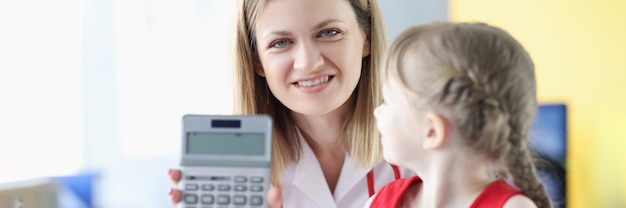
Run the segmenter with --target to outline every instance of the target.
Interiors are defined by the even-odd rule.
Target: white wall
[[[36,0],[0,0],[0,182],[31,179],[45,175],[64,175],[78,171],[82,162],[82,137],[84,132],[83,119],[82,58],[82,32],[83,28],[82,15],[82,0],[60,0],[56,1]]]
[[[448,20],[448,0],[378,0],[382,13],[383,13],[385,25],[388,32],[389,42],[393,41],[398,34],[406,28],[415,24],[418,24],[436,20]]]

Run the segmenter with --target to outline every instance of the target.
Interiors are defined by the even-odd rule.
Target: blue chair
[[[97,176],[96,174],[88,172],[82,172],[74,175],[55,177],[55,178],[59,183],[61,185],[73,195],[77,199],[79,200],[80,204],[87,208],[94,208],[93,195],[94,186],[93,188],[94,181]],[[78,207],[83,207],[83,206],[75,206]]]

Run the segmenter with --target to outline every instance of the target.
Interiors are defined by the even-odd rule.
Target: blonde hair
[[[255,35],[256,24],[267,0],[239,0],[237,7],[238,11],[234,39],[235,96],[234,109],[235,114],[269,114],[273,120],[272,182],[275,186],[279,186],[278,179],[286,167],[291,163],[299,160],[303,146],[297,138],[297,128],[290,114],[290,110],[274,97],[271,93],[264,77],[259,76],[254,70],[258,69],[260,64],[256,50]],[[382,160],[382,151],[374,117],[372,112],[382,101],[379,80],[379,67],[383,52],[386,48],[387,40],[381,14],[376,0],[349,0],[354,11],[360,28],[365,32],[367,40],[370,44],[370,55],[363,58],[360,80],[352,96],[356,98],[351,109],[356,109],[349,113],[343,127],[344,131],[344,139],[342,143],[347,153],[361,166],[371,168]]]
[[[417,108],[430,108],[445,109],[446,115],[455,126],[459,127],[459,133],[466,136],[468,146],[471,151],[482,154],[491,161],[500,177],[506,178],[510,176],[521,191],[536,203],[538,207],[550,207],[551,203],[543,186],[537,178],[529,149],[527,147],[527,135],[537,109],[535,72],[532,60],[520,43],[504,30],[481,23],[455,23],[437,22],[410,28],[401,33],[391,47],[382,72],[384,79],[392,78],[399,81]]]

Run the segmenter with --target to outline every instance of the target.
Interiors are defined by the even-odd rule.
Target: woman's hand
[[[268,204],[270,208],[282,208],[282,204],[283,202],[281,190],[272,186],[267,192],[266,196]],[[182,191],[173,187],[169,192],[170,200],[174,206],[180,202],[182,195]],[[181,178],[181,174],[180,170],[176,169],[170,169],[168,173],[171,180],[176,187]]]
[[[174,206],[180,202],[182,194],[182,191],[178,189],[174,188],[172,188],[169,193],[170,199],[170,200]],[[171,180],[173,182],[176,187],[181,178],[181,174],[180,170],[176,169],[170,169],[168,173]]]
[[[270,208],[282,208],[283,201],[282,194],[281,190],[280,189],[273,186],[271,186],[267,193],[266,198],[267,198],[267,202]]]

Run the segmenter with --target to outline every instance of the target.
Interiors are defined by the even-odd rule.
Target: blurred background
[[[74,207],[171,207],[167,194],[172,185],[167,176],[168,169],[178,167],[180,151],[181,116],[188,113],[229,114],[231,107],[231,72],[227,56],[229,20],[234,1],[224,0],[55,0],[0,0],[0,188],[49,177],[63,186],[64,193],[76,194]],[[533,127],[531,146],[550,164],[541,174],[542,180],[552,188],[561,207],[626,207],[626,142],[626,95],[626,82],[620,80],[626,76],[626,1],[612,0],[588,1],[584,0],[522,1],[472,0],[379,0],[390,40],[408,26],[434,20],[481,21],[506,29],[526,47],[536,64],[540,107],[537,121]]]

